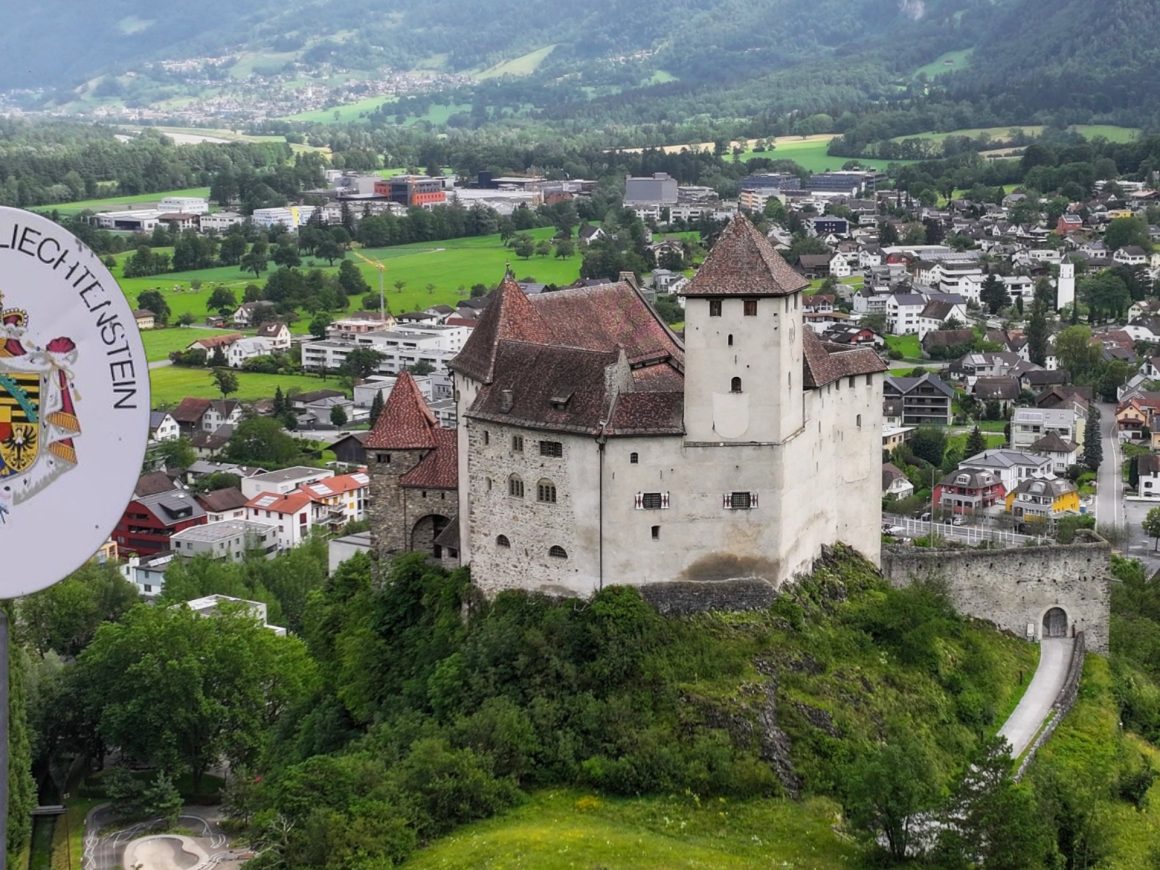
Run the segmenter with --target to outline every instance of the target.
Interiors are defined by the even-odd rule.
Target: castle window
[[[489,436],[489,432],[487,430],[483,430],[483,443],[485,446],[489,444],[490,440]]]
[[[491,478],[487,476],[486,481],[486,490],[490,492],[492,488],[493,482]]]
[[[545,480],[541,480],[537,485],[537,501],[544,503],[557,503],[557,491],[555,486],[551,481]]]
[[[862,417],[859,413],[856,417],[856,424],[857,428],[861,428],[862,424]]]
[[[549,549],[548,554],[551,558],[567,559],[567,553],[565,549],[557,545],[554,545]]]
[[[734,377],[731,380],[730,393],[742,393],[742,382],[740,377]]]
[[[509,478],[509,495],[513,497],[522,498],[524,497],[524,484],[521,478],[517,475],[511,475]]]
[[[541,440],[539,443],[539,451],[541,456],[556,457],[562,457],[562,443],[557,441],[549,441]]]
[[[728,346],[733,346],[734,341],[733,339],[733,335],[729,333],[727,341]]]
[[[745,299],[743,302],[743,312],[744,316],[757,316],[757,305],[758,303],[756,299]]]
[[[635,503],[636,510],[660,510],[669,508],[669,492],[641,492],[636,494]]]
[[[639,454],[636,452],[631,452],[629,460],[631,464],[639,464]]]
[[[660,526],[655,525],[651,527],[651,538],[654,540],[659,540],[660,534]]]
[[[512,438],[512,448],[513,452],[523,452],[524,446],[524,441],[523,436],[515,435]]]
[[[722,315],[722,301],[718,299],[711,299],[709,302],[709,316],[714,317],[718,317]]]
[[[502,535],[498,535],[496,539],[496,546],[504,548],[510,548],[510,541],[506,536]]]
[[[848,387],[852,389],[855,387],[855,379],[852,375],[848,379]]]
[[[391,455],[388,453],[378,453],[376,456],[377,462],[381,464],[390,464],[391,460]]]
[[[723,494],[723,508],[729,510],[746,510],[755,509],[758,504],[758,498],[756,493],[748,492],[731,492]]]
[[[872,375],[868,373],[865,377],[865,382],[867,386],[873,385],[872,384]]]

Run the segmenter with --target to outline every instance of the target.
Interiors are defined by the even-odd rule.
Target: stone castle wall
[[[1042,638],[1045,613],[1055,606],[1063,609],[1067,615],[1069,635],[1083,630],[1089,651],[1108,652],[1110,593],[1109,544],[1093,534],[1072,545],[1023,547],[1001,550],[935,550],[920,548],[885,550],[882,555],[882,571],[895,585],[906,585],[929,577],[944,580],[953,603],[961,613],[989,621],[1021,637],[1028,637],[1030,625],[1033,637]]]

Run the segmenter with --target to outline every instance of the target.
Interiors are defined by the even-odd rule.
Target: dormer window
[[[562,411],[566,409],[573,395],[573,391],[562,391],[550,397],[550,404],[553,409]]]

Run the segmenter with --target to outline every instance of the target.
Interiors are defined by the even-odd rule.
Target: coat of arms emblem
[[[0,523],[7,523],[15,507],[78,465],[74,439],[80,434],[72,369],[77,357],[76,343],[68,337],[56,337],[41,346],[29,329],[29,315],[23,309],[0,310]]]

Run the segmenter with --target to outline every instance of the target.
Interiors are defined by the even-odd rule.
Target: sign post
[[[148,435],[149,371],[133,311],[107,268],[87,246],[48,218],[0,206],[0,600],[14,599],[51,586],[85,563],[104,545],[130,499],[141,467]],[[6,867],[9,734],[8,709],[8,620],[0,610],[0,870]]]

